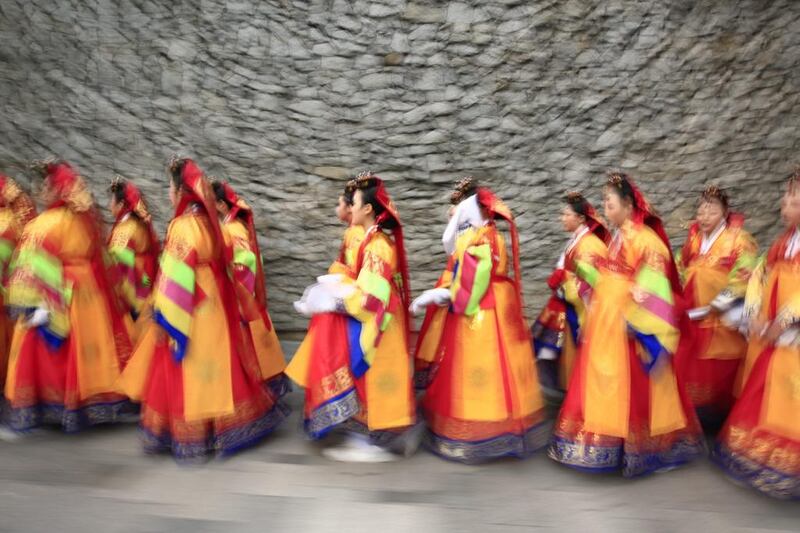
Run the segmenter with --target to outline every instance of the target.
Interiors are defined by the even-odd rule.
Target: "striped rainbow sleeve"
[[[348,334],[350,349],[351,368],[356,377],[363,375],[372,363],[383,333],[388,327],[401,304],[399,296],[392,287],[393,270],[389,261],[393,251],[385,242],[378,241],[369,245],[365,251],[365,259],[356,281],[356,289],[344,302],[346,311],[353,319],[348,321]]]
[[[486,243],[468,247],[456,267],[457,271],[451,288],[452,304],[453,313],[472,316],[478,313],[481,301],[488,290],[491,280],[492,267],[491,246]]]
[[[31,239],[24,235],[20,246],[9,267],[10,272],[7,289],[7,305],[18,312],[24,313],[32,311],[37,308],[46,308],[50,314],[48,323],[39,327],[39,331],[51,348],[56,349],[62,345],[70,331],[68,307],[71,296],[70,285],[66,282],[62,263],[46,240]]]
[[[659,357],[666,353],[671,354],[675,352],[679,337],[679,328],[678,317],[671,285],[666,271],[668,259],[654,251],[649,251],[646,256],[635,277],[635,290],[639,298],[632,299],[625,314],[628,324],[649,357],[644,363],[648,370],[654,366]]]
[[[154,318],[158,324],[162,326],[169,336],[172,342],[172,353],[175,360],[179,362],[185,357],[189,339],[193,314],[195,307],[198,302],[199,293],[195,277],[196,254],[194,250],[179,255],[178,250],[186,250],[185,243],[178,244],[167,242],[161,257],[160,268],[156,285],[154,300]]]

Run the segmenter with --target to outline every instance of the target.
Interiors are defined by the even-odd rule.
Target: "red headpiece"
[[[578,208],[577,212],[585,217],[590,231],[606,243],[610,242],[611,234],[606,227],[601,218],[591,203],[579,192],[575,191],[567,192],[566,199],[567,203],[571,205],[573,209]]]
[[[407,260],[404,242],[404,235],[399,212],[390,197],[382,179],[370,172],[365,172],[356,177],[355,189],[362,189],[372,186],[376,186],[376,200],[385,210],[376,218],[375,225],[381,228],[390,218],[395,220],[395,226],[390,230],[395,241],[398,261],[398,269],[401,275],[402,285],[400,292],[406,318],[406,328],[410,327],[408,312],[410,301],[410,287]],[[359,252],[357,271],[361,269],[363,258],[363,251],[372,236],[368,234],[362,243]]]
[[[211,186],[202,171],[192,159],[186,158],[184,159],[174,159],[170,164],[170,172],[174,171],[182,162],[183,164],[180,177],[182,185],[179,200],[175,212],[175,217],[182,215],[192,204],[199,205],[206,213],[217,244],[222,250],[227,265],[232,259],[232,249],[226,245],[218,219],[215,198]]]
[[[125,216],[130,213],[134,214],[146,225],[149,235],[151,249],[157,254],[160,250],[160,244],[158,236],[152,223],[152,217],[150,213],[139,189],[131,182],[125,179],[121,176],[116,176],[112,182],[111,191],[115,192],[121,188],[124,201],[122,208],[116,218],[117,223]]]
[[[61,161],[53,161],[44,163],[45,180],[48,188],[54,193],[56,197],[49,207],[55,207],[66,206],[74,212],[86,212],[94,209],[94,200],[84,181],[72,168],[68,163]]]
[[[241,215],[244,221],[248,231],[248,240],[251,248],[254,252],[256,256],[256,278],[255,293],[257,302],[265,309],[267,308],[267,292],[261,254],[259,248],[252,209],[234,190],[227,182],[222,181],[218,182],[223,188],[225,200],[232,206],[229,212],[226,216],[226,220],[232,220]]]
[[[633,196],[633,221],[638,224],[644,224],[650,227],[658,236],[667,247],[670,258],[670,264],[668,268],[671,285],[674,292],[679,293],[681,290],[679,278],[675,264],[671,246],[669,239],[663,226],[663,222],[631,178],[627,174],[617,171],[610,171],[608,174],[608,185],[622,192],[627,185]]]
[[[507,205],[498,198],[490,189],[480,186],[477,190],[477,197],[478,203],[488,212],[490,219],[500,218],[504,220],[509,224],[509,228],[512,244],[512,257],[514,273],[514,281],[521,311],[524,313],[524,306],[521,273],[519,235],[513,215]]]

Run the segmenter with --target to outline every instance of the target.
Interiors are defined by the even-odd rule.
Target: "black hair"
[[[701,202],[711,202],[715,201],[721,204],[724,210],[728,212],[730,205],[729,198],[726,192],[717,186],[713,185],[708,187],[707,187],[701,195]]]
[[[221,201],[225,203],[229,209],[233,207],[231,203],[226,196],[224,187],[221,181],[215,180],[212,183],[212,187],[217,201]]]
[[[180,159],[174,163],[170,167],[170,175],[171,183],[179,190],[185,189],[182,177],[183,170],[187,162],[187,159]]]
[[[376,219],[387,210],[377,199],[378,185],[378,181],[373,178],[368,178],[361,181],[358,185],[356,189],[361,191],[362,195],[362,201],[364,205],[371,205]],[[391,230],[395,228],[399,225],[397,220],[392,215],[379,224],[382,229]]]
[[[471,196],[477,194],[479,186],[478,181],[473,177],[470,176],[463,178],[457,182],[450,198],[450,203],[453,205],[457,205]]]
[[[580,193],[572,192],[565,195],[564,201],[575,213],[585,218],[588,216],[589,208],[589,202]]]
[[[115,179],[112,183],[109,189],[114,199],[119,203],[126,203],[125,195],[125,191],[126,181],[123,179]]]
[[[631,205],[635,210],[638,207],[636,201],[635,194],[628,175],[620,172],[611,172],[608,177],[607,186],[614,190],[623,201],[629,201]]]
[[[216,201],[220,201],[224,202],[229,209],[233,209],[234,204],[229,201],[226,195],[225,188],[223,182],[219,180],[213,180],[211,184],[215,197]],[[247,214],[244,210],[240,210],[235,217],[242,220],[246,220]]]

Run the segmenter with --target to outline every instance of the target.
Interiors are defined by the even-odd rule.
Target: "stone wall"
[[[734,200],[751,215],[750,227],[764,243],[775,235],[781,179],[798,160],[800,4],[789,0],[564,1],[242,0],[167,1],[163,0],[4,0],[0,5],[0,106],[0,169],[24,179],[17,166],[29,159],[57,153],[78,165],[100,193],[116,171],[141,182],[163,228],[169,213],[162,164],[173,151],[195,156],[208,171],[225,176],[256,206],[266,253],[272,311],[279,329],[302,329],[306,321],[292,313],[290,304],[335,255],[342,230],[332,212],[345,177],[368,167],[386,178],[405,219],[414,293],[430,286],[444,264],[439,239],[444,223],[448,189],[457,177],[472,173],[493,187],[515,209],[523,235],[523,263],[528,301],[533,308],[545,297],[545,279],[565,239],[558,226],[559,197],[566,189],[580,188],[597,200],[606,167],[629,169],[665,216],[677,245],[704,183],[714,181],[731,189]]]

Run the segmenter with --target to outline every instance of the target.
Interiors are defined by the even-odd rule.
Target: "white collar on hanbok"
[[[456,249],[456,244],[458,237],[462,232],[471,227],[479,228],[485,225],[487,221],[483,217],[477,199],[477,195],[472,195],[458,204],[453,215],[443,233],[442,240],[445,250],[448,255],[452,255]]]
[[[564,250],[561,254],[558,261],[557,266],[558,269],[564,268],[566,256],[590,230],[587,225],[583,224],[577,229],[573,233]]]
[[[704,255],[708,253],[713,245],[727,227],[727,222],[723,218],[723,220],[713,232],[709,236],[703,235],[702,237],[700,250],[700,254]]]
[[[793,259],[798,252],[800,252],[800,228],[796,228],[794,232],[787,245],[785,255],[785,259]]]

